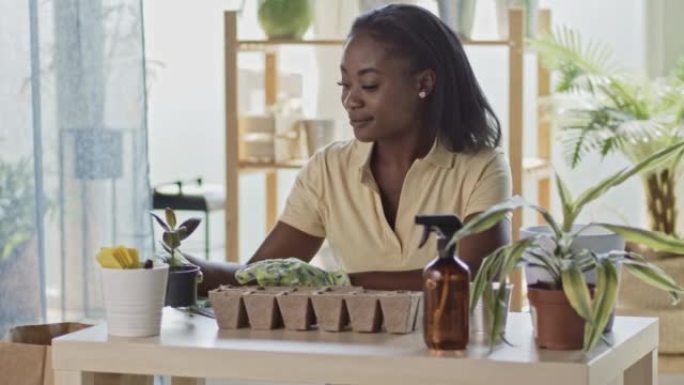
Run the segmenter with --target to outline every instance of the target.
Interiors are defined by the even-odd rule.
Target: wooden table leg
[[[205,379],[201,378],[181,377],[171,377],[171,385],[205,385]]]
[[[657,350],[653,350],[624,371],[624,385],[658,385],[657,376]]]
[[[88,372],[70,371],[58,370],[54,370],[54,385],[94,385],[94,373]]]

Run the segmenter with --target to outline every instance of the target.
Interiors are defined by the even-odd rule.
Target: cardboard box
[[[10,330],[4,340],[0,342],[0,385],[54,385],[54,378],[51,361],[52,354],[50,345],[53,338],[86,328],[93,325],[77,323],[58,323],[54,324],[29,325],[16,327]],[[151,385],[154,377],[148,376],[102,373],[96,373],[94,383],[98,385]]]

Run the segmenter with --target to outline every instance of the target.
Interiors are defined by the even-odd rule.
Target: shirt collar
[[[431,150],[428,153],[423,159],[439,167],[446,168],[452,168],[454,163],[454,154],[446,148],[444,146],[438,138],[433,143]],[[370,161],[373,148],[375,142],[361,142],[356,139],[354,150],[354,164],[362,171],[370,167]]]

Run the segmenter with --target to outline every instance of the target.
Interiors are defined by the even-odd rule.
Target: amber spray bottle
[[[437,241],[438,257],[431,261],[425,268],[423,272],[424,307],[424,339],[426,344],[430,349],[441,350],[465,350],[468,343],[469,333],[469,300],[470,272],[468,266],[455,255],[456,245],[447,247],[452,237],[463,225],[459,218],[454,215],[416,215],[416,224],[425,226],[420,246],[424,245],[432,232],[436,233]]]

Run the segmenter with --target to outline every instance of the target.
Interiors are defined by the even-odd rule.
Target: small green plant
[[[4,223],[0,228],[0,262],[15,254],[18,249],[33,237],[35,233],[35,208],[33,180],[33,175],[31,169],[31,163],[29,158],[24,158],[14,163],[9,163],[0,159],[0,223]]]
[[[577,231],[572,230],[578,216],[586,205],[603,195],[607,190],[620,184],[634,175],[660,166],[674,157],[680,156],[684,150],[684,140],[650,156],[632,167],[626,168],[603,180],[574,199],[565,183],[556,174],[556,181],[563,209],[563,219],[559,222],[543,208],[529,203],[520,197],[514,197],[495,206],[478,215],[457,232],[452,239],[450,245],[471,234],[478,233],[493,226],[514,210],[524,207],[532,208],[540,214],[553,232],[520,240],[501,247],[485,258],[475,278],[470,300],[471,311],[481,297],[493,314],[488,328],[490,344],[494,346],[504,338],[505,290],[495,294],[488,283],[498,280],[501,285],[505,284],[508,276],[521,261],[543,269],[549,273],[553,281],[545,283],[552,289],[563,290],[572,307],[585,320],[584,351],[590,351],[599,342],[617,299],[618,285],[618,265],[646,283],[670,293],[675,303],[684,289],[662,270],[636,253],[618,250],[599,255],[590,250],[573,251],[570,246],[584,228]],[[604,223],[592,223],[586,226],[600,226],[621,235],[628,241],[638,242],[656,250],[684,254],[684,242],[661,232]],[[583,273],[596,269],[597,280],[592,299]]]
[[[169,265],[171,270],[175,269],[179,266],[190,264],[183,254],[180,250],[181,242],[189,237],[197,228],[201,221],[199,218],[189,218],[176,227],[177,223],[175,212],[172,209],[167,207],[165,210],[165,221],[154,213],[150,213],[163,230],[163,235],[160,244],[167,254],[164,259]]]

